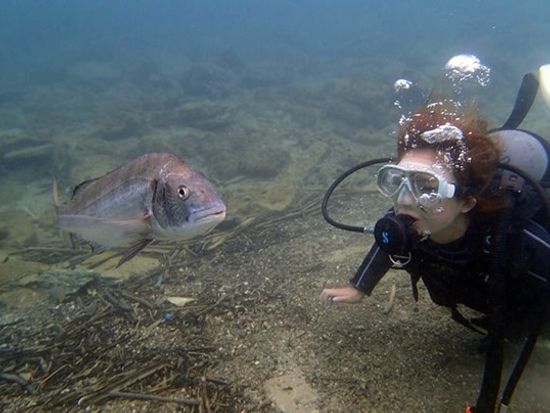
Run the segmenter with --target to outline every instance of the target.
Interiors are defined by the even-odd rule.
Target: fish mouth
[[[194,212],[189,216],[187,220],[194,223],[198,222],[211,221],[221,221],[225,218],[226,212],[225,208],[216,207],[214,208],[208,208],[200,210]]]

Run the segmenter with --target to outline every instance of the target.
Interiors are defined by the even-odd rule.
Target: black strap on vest
[[[509,294],[508,288],[513,270],[525,272],[526,268],[517,268],[509,265],[510,261],[505,257],[518,257],[513,253],[518,247],[512,234],[517,234],[524,226],[526,219],[513,214],[512,209],[506,209],[494,230],[494,241],[491,246],[491,269],[492,274],[489,280],[489,298],[492,311],[489,316],[488,345],[482,382],[475,409],[475,413],[494,413],[499,391],[503,360],[503,347],[506,318],[509,313],[507,298]],[[506,407],[510,402],[513,393],[534,348],[547,314],[550,292],[546,289],[538,291],[526,319],[527,327],[527,337],[502,394],[501,406]]]
[[[540,300],[540,303],[528,320],[528,335],[521,352],[516,362],[503,392],[501,403],[502,406],[508,406],[516,386],[535,347],[537,339],[540,334],[547,313],[549,296],[547,292]]]
[[[517,94],[513,109],[507,120],[501,128],[502,129],[516,129],[524,119],[531,107],[537,94],[539,83],[535,75],[531,73],[526,73],[523,78],[521,86]]]
[[[491,248],[491,275],[489,279],[489,299],[491,310],[489,317],[488,345],[482,382],[475,409],[476,413],[494,413],[496,403],[499,391],[503,360],[504,327],[507,307],[507,287],[509,276],[509,271],[507,267],[506,250],[506,234],[511,218],[511,210],[505,209],[500,220],[495,226]]]

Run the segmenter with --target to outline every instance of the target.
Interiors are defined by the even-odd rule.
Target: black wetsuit
[[[402,267],[411,275],[415,293],[417,280],[422,279],[433,301],[437,304],[454,309],[459,303],[486,314],[490,312],[488,285],[490,270],[491,224],[480,220],[474,220],[463,237],[449,244],[438,244],[428,239],[419,243],[412,251],[411,261]],[[531,219],[521,230],[515,232],[521,234],[508,237],[510,244],[506,251],[516,251],[506,255],[511,271],[507,288],[507,301],[510,310],[525,310],[540,297],[540,291],[550,289],[550,232]],[[351,281],[352,285],[369,296],[377,284],[392,265],[388,256],[375,242]]]

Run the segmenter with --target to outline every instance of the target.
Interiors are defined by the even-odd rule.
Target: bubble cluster
[[[405,92],[411,89],[413,82],[409,80],[403,79],[399,79],[394,82],[393,87],[395,96],[400,96]],[[403,109],[403,107],[402,103],[399,98],[394,101],[394,106],[398,107],[399,109]]]
[[[438,157],[449,167],[455,170],[463,170],[471,160],[469,156],[465,137],[461,129],[449,123],[442,124],[444,125],[439,125],[430,130],[424,132],[420,134],[420,138],[429,144],[433,145],[439,143],[449,142],[454,144],[455,149],[451,151],[438,151]],[[449,117],[460,117],[459,113],[453,112],[443,112]],[[438,102],[433,104],[434,108],[442,103]],[[461,107],[457,103],[456,107]]]
[[[452,141],[460,142],[465,138],[461,130],[457,127],[449,124],[445,124],[431,130],[423,132],[420,136],[425,142],[432,144],[441,142]]]
[[[471,158],[467,155],[468,153],[466,146],[463,144],[459,144],[455,153],[453,150],[454,155],[447,151],[438,151],[438,155],[447,166],[453,170],[459,170],[463,171],[466,167],[466,164],[471,162]]]
[[[394,87],[394,91],[397,92],[404,89],[410,89],[413,83],[412,81],[405,79],[399,79],[395,81],[393,87]]]
[[[466,81],[473,80],[483,87],[487,86],[490,81],[490,68],[482,64],[478,58],[474,55],[466,54],[463,54],[452,57],[445,66],[445,76],[452,82],[454,86],[459,87]]]

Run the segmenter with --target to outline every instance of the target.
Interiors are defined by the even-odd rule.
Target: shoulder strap
[[[507,288],[509,276],[509,268],[506,264],[506,237],[507,229],[511,219],[511,210],[505,209],[495,227],[492,235],[493,239],[491,246],[491,275],[489,279],[489,299],[491,310],[489,317],[488,344],[482,381],[476,405],[476,413],[493,413],[497,402],[503,365],[503,347],[505,318],[507,307]]]

